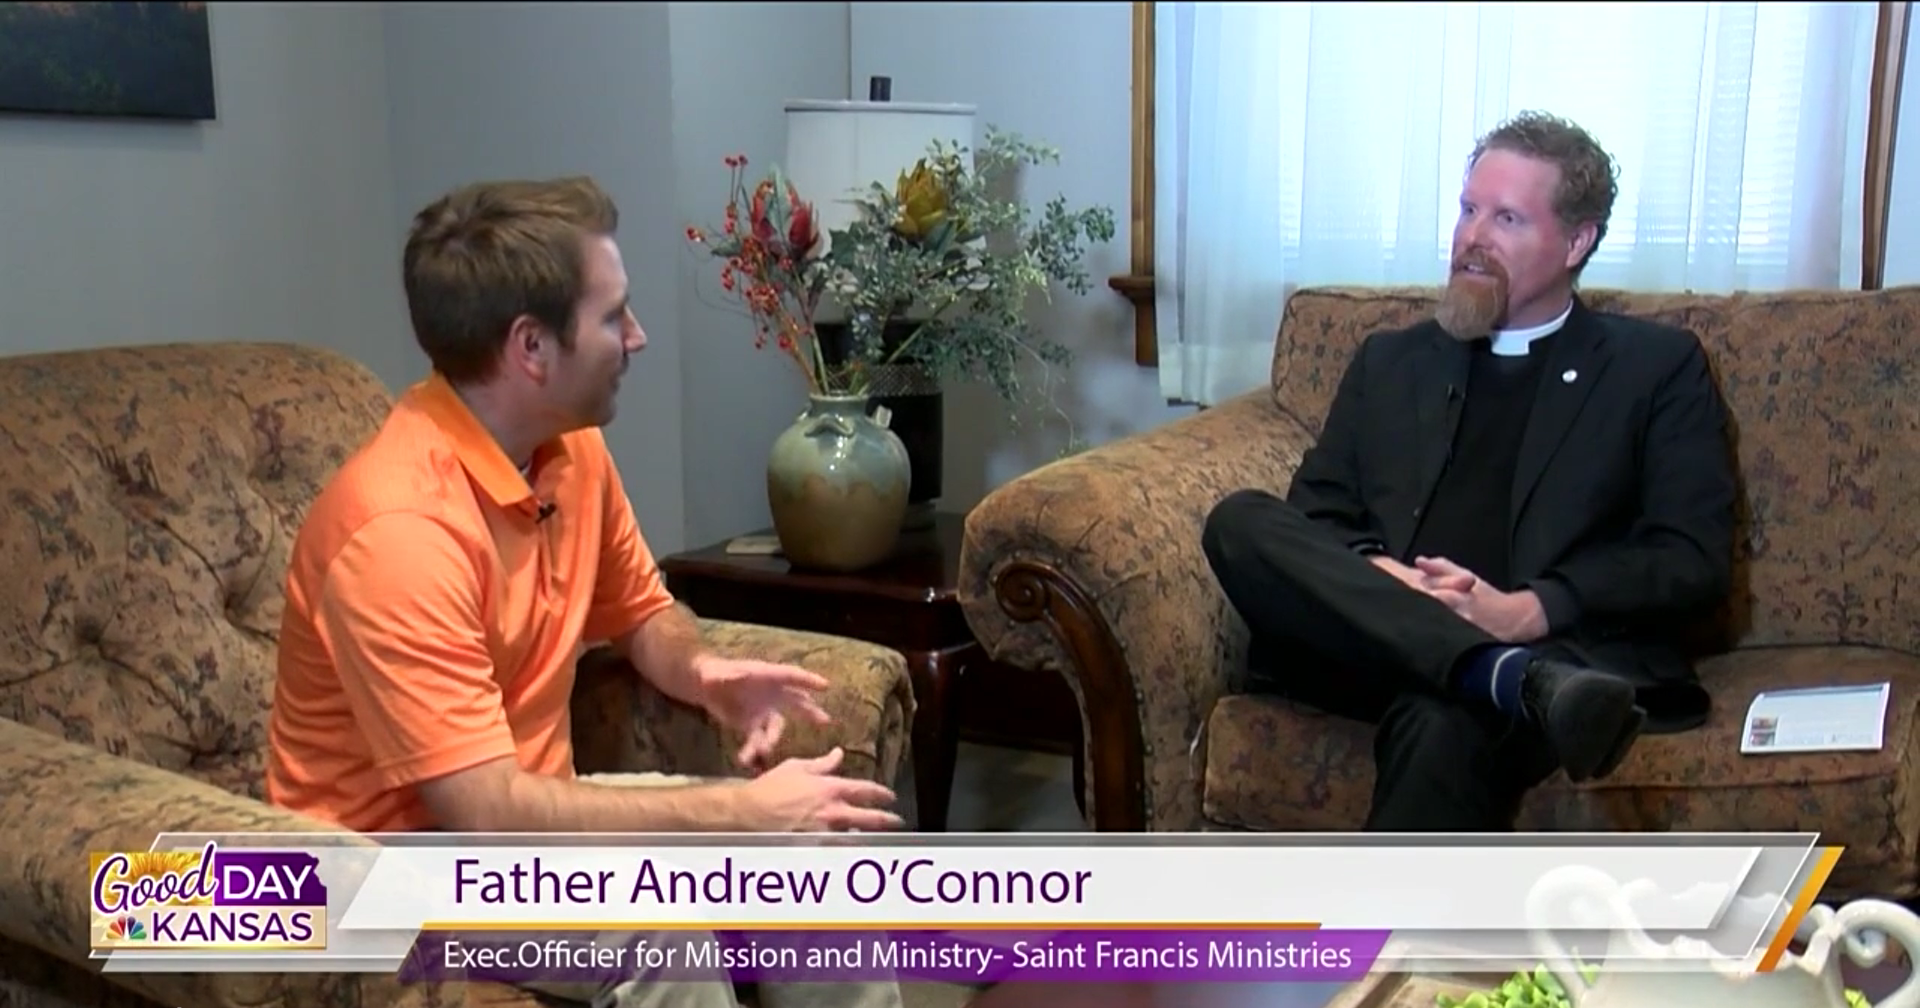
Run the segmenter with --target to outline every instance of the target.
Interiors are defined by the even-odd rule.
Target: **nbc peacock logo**
[[[123,914],[114,918],[109,925],[107,931],[109,939],[118,942],[124,941],[131,942],[144,941],[147,937],[146,928],[138,918],[130,914]]]

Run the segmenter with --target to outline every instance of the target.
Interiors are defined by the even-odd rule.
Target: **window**
[[[1285,294],[1305,284],[1435,284],[1444,276],[1463,173],[1475,138],[1517,111],[1537,108],[1573,119],[1594,134],[1620,166],[1619,189],[1609,230],[1582,278],[1586,285],[1647,290],[1724,290],[1859,286],[1862,279],[1871,102],[1881,11],[1872,3],[1173,3],[1152,4],[1152,287],[1163,385],[1171,398],[1204,403],[1259,383]]]

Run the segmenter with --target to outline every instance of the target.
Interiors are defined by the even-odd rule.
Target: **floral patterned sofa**
[[[1590,305],[1691,327],[1704,340],[1735,418],[1744,489],[1735,596],[1719,626],[1707,628],[1703,677],[1716,701],[1710,723],[1693,733],[1645,738],[1611,779],[1574,786],[1561,774],[1534,793],[1521,822],[1525,829],[1618,831],[1815,830],[1845,848],[1831,890],[1908,898],[1920,891],[1920,781],[1913,772],[1920,673],[1920,287],[1873,292],[1802,292],[1716,296],[1588,291]],[[1372,783],[1369,729],[1274,700],[1237,693],[1248,631],[1227,605],[1200,552],[1202,520],[1216,500],[1241,486],[1282,490],[1322,420],[1349,355],[1367,333],[1429,317],[1435,291],[1418,289],[1304,289],[1288,299],[1273,358],[1271,387],[1036,470],[992,492],[968,517],[961,590],[967,619],[993,658],[1019,667],[1063,673],[1078,693],[1087,730],[1090,817],[1098,830],[1353,830],[1362,822]],[[1883,751],[1755,757],[1740,755],[1738,730],[1755,692],[1782,687],[1885,681],[1894,684]]]
[[[535,1004],[518,991],[485,984],[399,985],[391,976],[367,974],[105,974],[89,958],[88,852],[145,849],[160,831],[213,833],[326,831],[329,827],[262,804],[265,733],[287,553],[305,508],[332,471],[375,429],[391,404],[386,388],[360,365],[322,350],[285,345],[203,344],[104,349],[0,359],[0,569],[13,572],[0,587],[0,873],[0,1008],[259,1008],[365,1008]],[[838,720],[827,732],[804,726],[784,744],[788,756],[847,746],[844,771],[891,783],[904,756],[914,704],[902,657],[890,651],[838,638],[708,621],[708,641],[723,651],[806,665],[834,680],[825,703]],[[722,774],[738,740],[721,738],[704,720],[642,685],[632,669],[603,650],[583,658],[573,711],[578,770]]]

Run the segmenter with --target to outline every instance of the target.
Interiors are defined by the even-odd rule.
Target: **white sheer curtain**
[[[1175,399],[1209,405],[1264,384],[1284,297],[1302,284],[1437,284],[1443,275],[1465,162],[1476,137],[1518,110],[1541,109],[1575,120],[1592,132],[1620,163],[1620,190],[1608,233],[1582,278],[1586,286],[1705,291],[1859,285],[1866,119],[1877,10],[1874,3],[1161,3],[1156,3],[1156,315],[1163,392]]]

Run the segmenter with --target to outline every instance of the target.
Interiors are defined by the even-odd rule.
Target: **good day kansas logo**
[[[90,854],[92,949],[318,949],[326,947],[326,888],[318,873],[318,858],[306,852],[254,849],[221,849],[211,841],[200,851],[115,852]]]

